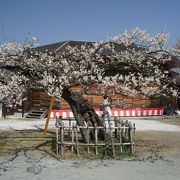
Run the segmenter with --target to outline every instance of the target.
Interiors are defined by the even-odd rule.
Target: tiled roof
[[[76,47],[76,46],[79,47],[82,45],[92,45],[93,42],[77,41],[63,41],[61,42],[55,43],[42,46],[37,47],[36,50],[42,52],[47,52],[45,51],[54,52],[60,52],[64,50],[65,50],[65,49],[67,46]]]
[[[67,46],[74,47],[79,47],[79,48],[83,45],[92,46],[93,42],[94,43],[96,42],[80,41],[64,41],[60,42],[47,45],[40,46],[34,49],[38,50],[36,51],[45,52],[47,51],[52,52],[59,52],[64,51]],[[127,48],[127,47],[122,44],[113,43],[115,51],[119,51],[126,50]],[[139,49],[141,48],[135,45],[130,45],[128,48],[133,49],[133,48],[138,49]],[[106,51],[105,54],[110,53]]]

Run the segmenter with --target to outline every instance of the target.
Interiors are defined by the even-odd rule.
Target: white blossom
[[[59,97],[61,97],[64,89],[72,87],[79,84],[86,86],[90,82],[97,83],[99,88],[102,93],[111,88],[116,92],[120,92],[129,96],[135,96],[139,94],[150,96],[164,94],[165,92],[177,95],[176,90],[172,88],[168,89],[166,83],[172,82],[168,75],[169,69],[163,69],[162,66],[167,62],[171,60],[171,57],[180,53],[177,49],[173,48],[168,51],[165,48],[165,44],[169,36],[169,34],[162,32],[154,36],[150,36],[148,32],[139,28],[136,28],[129,32],[127,31],[123,34],[108,39],[108,40],[97,43],[93,43],[89,47],[86,43],[80,47],[74,47],[68,46],[63,52],[39,52],[32,48],[36,38],[32,38],[32,41],[27,41],[30,43],[21,45],[13,42],[8,42],[1,46],[0,55],[0,66],[10,66],[19,68],[15,75],[19,78],[15,78],[11,83],[1,84],[1,99],[2,99],[13,93],[11,89],[13,87],[15,92],[20,93],[20,89],[26,87],[37,86],[42,88],[47,91],[49,95]],[[107,64],[114,67],[119,66],[121,70],[114,76],[105,76]],[[117,50],[117,45],[120,49]],[[4,89],[8,90],[5,93]],[[13,80],[14,75],[12,77]]]

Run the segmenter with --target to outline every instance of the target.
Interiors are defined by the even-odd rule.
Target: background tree
[[[177,91],[173,87],[171,79],[169,76],[169,67],[168,63],[171,61],[171,57],[180,54],[175,47],[166,51],[165,46],[169,35],[163,32],[151,37],[146,31],[137,28],[128,33],[127,31],[123,34],[98,43],[92,43],[91,45],[85,44],[79,47],[68,47],[64,50],[60,52],[41,52],[32,46],[33,42],[22,45],[15,43],[9,42],[2,45],[0,57],[0,66],[13,72],[14,75],[18,76],[19,81],[28,88],[33,86],[43,88],[48,94],[57,98],[64,98],[69,104],[74,114],[78,125],[83,125],[86,120],[93,126],[96,124],[100,126],[103,125],[98,116],[88,102],[84,100],[80,94],[71,92],[70,88],[76,85],[80,84],[86,87],[90,83],[96,83],[103,94],[108,87],[110,87],[115,91],[131,96],[135,96],[140,93],[146,96],[151,96],[170,95],[177,96]],[[86,140],[85,133],[81,132],[85,142]],[[104,136],[104,132],[100,132],[102,140]],[[108,72],[115,72],[113,73],[106,73]]]

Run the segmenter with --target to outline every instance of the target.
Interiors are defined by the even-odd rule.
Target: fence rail
[[[62,122],[56,126],[56,153],[62,155],[60,156],[64,156],[64,152],[66,147],[70,147],[71,151],[72,154],[77,153],[78,156],[80,153],[80,146],[82,146],[86,147],[88,155],[90,152],[90,147],[94,147],[94,151],[95,155],[98,155],[98,148],[103,147],[108,148],[106,147],[111,147],[113,157],[117,156],[116,155],[116,148],[114,148],[118,146],[120,148],[120,152],[123,152],[123,146],[127,146],[130,148],[128,148],[130,153],[134,153],[135,149],[133,139],[134,141],[135,130],[136,128],[134,123],[132,126],[131,122],[127,121],[116,121],[115,126],[115,127],[111,126],[111,123],[108,127],[105,123],[104,126],[96,126],[92,127],[87,125],[85,126],[78,126],[77,124],[73,123],[73,124],[69,126],[65,126],[63,122]],[[105,140],[103,141],[99,139],[98,134],[100,130],[104,129],[105,136]],[[82,129],[85,133],[86,137],[86,142],[82,142],[82,140],[80,140],[80,132]],[[94,136],[94,140],[92,141],[90,137],[90,134],[93,130]],[[65,137],[65,135],[68,135],[68,141]]]

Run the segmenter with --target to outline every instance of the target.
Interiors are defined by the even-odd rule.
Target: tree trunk
[[[66,88],[63,92],[62,97],[70,106],[74,115],[75,118],[78,126],[84,126],[86,122],[90,126],[95,126],[95,124],[98,126],[103,126],[103,123],[98,116],[95,111],[92,107],[88,102],[88,101],[83,98],[79,93],[75,92],[71,92],[67,89]],[[80,129],[82,137],[84,142],[87,142],[87,137],[86,130]],[[105,133],[103,129],[99,129],[99,138],[104,141]],[[90,140],[93,141],[94,141],[95,137],[94,135],[94,131],[91,131],[90,134]]]

